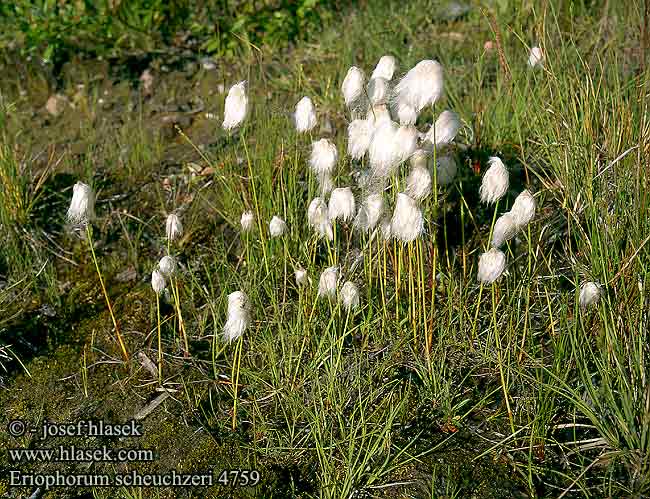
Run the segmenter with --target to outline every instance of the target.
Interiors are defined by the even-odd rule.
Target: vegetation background
[[[44,492],[8,486],[8,469],[39,472],[204,471],[244,468],[260,470],[260,485],[233,489],[217,484],[209,490],[134,489],[52,490],[47,497],[646,497],[650,489],[649,281],[650,273],[650,112],[650,2],[638,1],[320,1],[21,1],[0,3],[0,407],[0,428],[15,419],[68,422],[90,417],[116,421],[140,418],[146,435],[137,441],[15,438],[0,431],[1,448],[72,445],[155,448],[160,458],[148,463],[12,463],[5,452],[0,457],[0,493],[9,498]],[[457,111],[465,125],[457,144],[458,178],[426,203],[427,233],[421,244],[424,280],[408,271],[396,282],[394,261],[412,262],[411,255],[389,245],[379,266],[348,227],[341,226],[340,263],[363,290],[361,312],[349,317],[337,306],[315,301],[315,284],[329,257],[306,223],[310,181],[306,164],[312,138],[295,135],[290,114],[303,94],[314,100],[321,122],[313,138],[331,133],[343,154],[348,120],[339,86],[351,64],[370,72],[382,54],[395,55],[402,73],[424,58],[438,59],[445,68],[446,94],[439,108],[422,113],[418,123],[424,128],[445,107]],[[497,153],[510,168],[511,187],[498,212],[505,211],[524,187],[534,191],[539,212],[527,232],[508,244],[508,275],[489,288],[476,285],[477,258],[486,247],[494,210],[478,203],[478,187],[488,157]],[[182,266],[178,286],[192,357],[184,358],[172,304],[163,303],[164,383],[156,381],[156,300],[148,280],[165,251],[164,218],[172,210],[181,214],[186,234],[172,249]],[[95,247],[131,358],[122,361],[87,246],[66,224],[65,215],[76,180],[92,184],[98,194]],[[252,299],[254,322],[245,335],[239,363],[235,348],[218,340],[225,319],[227,294],[243,288]],[[220,128],[226,89],[248,79],[252,111],[242,132],[229,136]],[[598,306],[581,311],[576,297],[584,281],[599,281],[604,291]],[[246,238],[239,233],[239,216],[247,208],[260,214],[258,230]],[[290,229],[281,241],[268,239],[265,223],[279,213]],[[314,285],[300,290],[292,281],[294,264],[306,266]],[[545,68],[531,71],[526,62],[533,44],[545,50]],[[352,185],[353,164],[340,160],[337,185]],[[411,312],[422,304],[427,320],[413,323]]]

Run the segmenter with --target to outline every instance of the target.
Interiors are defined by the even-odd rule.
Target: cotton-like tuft
[[[390,225],[391,236],[403,242],[409,242],[414,240],[421,235],[424,229],[424,221],[422,212],[415,201],[405,193],[398,193],[395,207]]]
[[[506,261],[506,257],[503,252],[495,248],[492,248],[481,255],[479,259],[478,274],[478,281],[482,283],[491,283],[497,280],[502,274],[505,269]]]
[[[390,95],[390,88],[388,80],[381,78],[372,78],[368,84],[367,90],[367,94],[371,104],[374,105],[386,104],[388,102]]]
[[[360,300],[359,296],[359,292],[357,287],[352,281],[348,281],[343,284],[340,294],[340,299],[343,306],[347,311],[350,311],[358,308]]]
[[[253,212],[249,210],[242,213],[240,223],[242,232],[248,232],[252,230],[254,226],[254,220],[255,220]]]
[[[514,220],[518,228],[522,228],[529,224],[535,216],[536,206],[535,200],[531,193],[527,190],[523,190],[516,198],[511,209]]]
[[[438,185],[443,186],[447,185],[453,182],[457,172],[457,165],[453,155],[445,155],[436,157],[436,181]]]
[[[435,123],[427,133],[426,138],[427,141],[436,146],[442,146],[451,143],[454,139],[461,127],[460,117],[452,111],[446,110],[440,114]]]
[[[366,121],[372,126],[373,130],[375,130],[384,123],[392,122],[390,114],[388,107],[384,104],[379,104],[374,106],[371,106],[367,113],[366,117]]]
[[[250,313],[250,303],[246,294],[241,291],[236,291],[228,295],[228,301],[227,320],[223,330],[223,335],[225,340],[232,341],[240,337],[245,331],[249,325],[251,320]]]
[[[70,222],[77,225],[85,225],[92,221],[95,217],[94,209],[95,201],[95,196],[91,187],[84,183],[80,182],[77,182],[73,187],[73,196],[67,213],[67,217]]]
[[[294,115],[294,120],[297,132],[304,133],[312,130],[317,125],[317,118],[315,108],[310,98],[305,96],[297,103]]]
[[[407,104],[402,104],[398,103],[395,107],[395,111],[397,115],[400,125],[415,125],[418,117],[418,114],[415,109],[411,106]]]
[[[366,232],[374,229],[383,215],[384,207],[384,203],[383,196],[378,193],[374,193],[367,196],[362,202],[354,222],[355,227],[360,230]]]
[[[399,126],[395,134],[395,144],[394,144],[396,152],[397,162],[401,163],[409,159],[410,156],[414,153],[417,148],[417,137],[418,133],[416,128],[413,125]]]
[[[316,197],[311,202],[308,208],[308,223],[312,226],[319,236],[327,238],[329,240],[333,240],[333,231],[331,223],[328,216],[328,210],[327,206],[322,198]]]
[[[271,237],[280,237],[285,233],[286,229],[286,225],[285,221],[281,218],[277,216],[273,216],[269,224],[269,229]]]
[[[307,286],[309,283],[309,279],[310,281],[307,271],[302,267],[300,266],[295,269],[294,274],[297,286]]]
[[[365,82],[365,76],[363,71],[356,66],[352,66],[348,71],[343,81],[341,89],[344,97],[345,103],[348,108],[354,107],[361,99],[363,95]]]
[[[172,213],[167,216],[166,223],[166,234],[167,238],[170,242],[176,240],[182,236],[183,232],[183,227],[179,217],[176,214]]]
[[[597,304],[600,299],[602,292],[602,288],[598,283],[592,282],[587,282],[582,285],[579,296],[579,302],[582,309],[585,309],[590,306]]]
[[[396,98],[398,105],[409,105],[418,113],[428,105],[432,105],[439,99],[442,94],[443,88],[443,68],[437,61],[429,60],[423,60],[408,72],[400,81],[395,88]]]
[[[164,276],[169,277],[175,273],[176,269],[176,261],[172,256],[168,256],[168,255],[161,258],[158,265],[160,271]]]
[[[240,126],[246,117],[248,112],[248,99],[246,91],[246,81],[243,81],[236,84],[231,87],[225,101],[223,128],[229,131]]]
[[[511,212],[507,212],[498,218],[494,226],[493,232],[492,245],[495,248],[499,248],[516,234],[518,230],[514,217]]]
[[[376,78],[383,78],[389,81],[392,79],[397,65],[396,60],[393,56],[387,55],[383,55],[380,59],[375,67],[371,76],[371,79]]]
[[[374,129],[373,124],[363,119],[355,119],[348,125],[348,153],[354,160],[359,160],[364,156],[368,149],[372,138],[372,134]]]
[[[332,191],[329,201],[328,216],[331,221],[339,218],[345,221],[351,220],[353,218],[355,211],[355,201],[353,193],[349,187],[337,188]]]
[[[482,181],[479,191],[480,197],[482,202],[490,204],[496,202],[507,192],[509,184],[509,175],[506,166],[499,157],[490,157],[488,161],[489,168],[484,175]]]
[[[158,295],[162,293],[166,287],[166,282],[164,276],[162,272],[156,269],[157,270],[153,270],[151,277],[151,283],[153,291]]]
[[[432,181],[428,169],[420,166],[417,166],[412,168],[407,179],[406,193],[412,198],[417,201],[422,200],[430,194]]]
[[[309,164],[312,169],[316,174],[331,173],[334,169],[338,159],[338,152],[335,145],[330,140],[323,138],[313,143]]]
[[[327,267],[322,273],[319,280],[318,295],[319,297],[323,297],[334,298],[337,292],[338,272],[338,267]]]
[[[544,54],[541,48],[537,46],[533,46],[530,50],[528,62],[529,67],[533,68],[538,67],[543,67],[544,61]]]
[[[382,123],[376,128],[371,141],[369,149],[369,162],[374,175],[381,178],[388,177],[393,174],[395,169],[398,166],[400,149],[397,148],[398,145],[396,136],[398,129],[397,125],[393,121],[388,121]]]

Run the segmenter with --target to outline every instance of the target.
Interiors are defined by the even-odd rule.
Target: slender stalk
[[[501,383],[512,433],[515,433],[513,417],[512,411],[510,405],[508,391],[504,373],[502,356],[500,338],[500,333],[497,326],[497,318],[496,311],[497,307],[496,298],[496,284],[492,283],[492,321],[495,338]]]
[[[162,353],[161,330],[160,307],[160,300],[159,295],[160,294],[156,293],[157,318],[157,329],[158,351],[158,376],[159,384],[163,385],[162,384],[162,363],[163,357]]]
[[[233,406],[232,429],[234,431],[237,425],[237,413],[238,391],[238,384],[241,360],[241,355],[243,339],[243,336],[240,336],[237,343],[233,365],[231,377],[233,385]]]
[[[124,357],[125,361],[129,361],[129,356],[125,345],[121,335],[106,288],[104,282],[97,260],[94,250],[92,235],[92,230],[89,223],[86,226],[86,231],[93,261],[97,272],[100,283],[115,330],[118,341]]]

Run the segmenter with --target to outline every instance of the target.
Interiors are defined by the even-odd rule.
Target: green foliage
[[[330,0],[311,0],[266,2],[261,6],[254,1],[234,2],[215,0],[194,9],[188,0],[100,0],[96,2],[85,0],[58,2],[51,0],[19,0],[0,4],[0,47],[16,48],[24,55],[30,55],[52,63],[56,68],[76,55],[122,58],[133,54],[167,49],[177,33],[189,33],[198,40],[201,50],[210,53],[234,55],[242,46],[250,44],[258,45],[282,46],[319,26],[334,3]]]

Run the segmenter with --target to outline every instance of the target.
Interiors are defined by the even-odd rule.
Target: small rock
[[[49,97],[45,106],[49,114],[55,117],[60,115],[63,111],[68,102],[67,97],[61,94],[56,94]]]

